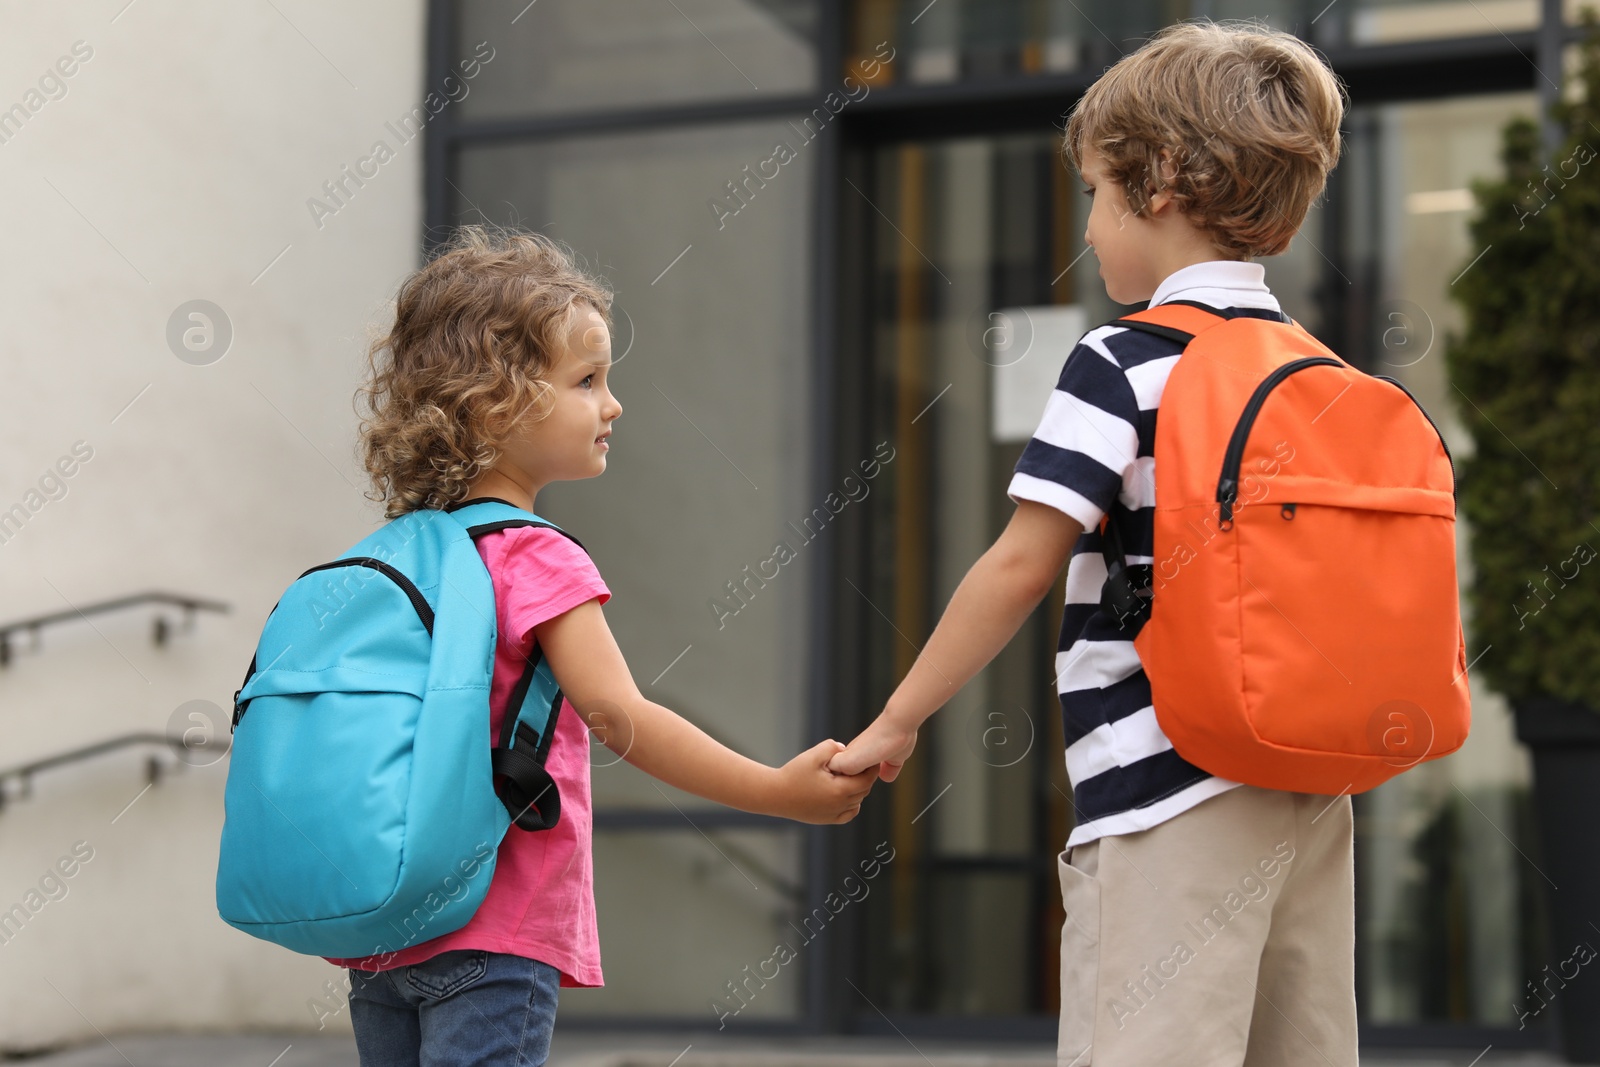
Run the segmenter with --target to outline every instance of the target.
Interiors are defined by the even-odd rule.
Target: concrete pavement
[[[918,1039],[914,1045],[900,1038],[806,1038],[732,1039],[717,1035],[613,1035],[559,1030],[548,1067],[1055,1067],[1052,1050],[1035,1046],[980,1048],[969,1044]],[[113,1035],[78,1048],[28,1060],[45,1067],[360,1067],[351,1039],[293,1034],[240,1036]],[[1557,1067],[1562,1061],[1543,1053],[1497,1053],[1491,1049],[1376,1053],[1362,1056],[1362,1067]]]

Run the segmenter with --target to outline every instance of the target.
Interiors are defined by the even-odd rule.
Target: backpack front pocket
[[[226,920],[250,923],[293,923],[356,915],[375,909],[394,894],[405,856],[405,819],[411,787],[412,750],[426,690],[433,611],[411,582],[379,561],[358,558],[311,569],[289,588],[266,623],[257,656],[267,664],[252,671],[236,697],[236,729],[225,799],[231,833],[224,833],[225,862],[219,865],[219,908]]]

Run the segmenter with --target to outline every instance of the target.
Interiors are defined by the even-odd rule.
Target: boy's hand
[[[918,731],[900,726],[892,722],[887,714],[882,714],[829,763],[829,769],[841,775],[856,774],[876,765],[882,781],[891,782],[898,776],[901,768],[913,752]]]
[[[830,739],[797,756],[776,771],[778,781],[776,793],[775,814],[802,822],[821,824],[840,824],[854,818],[877,776],[876,770],[850,775],[837,774],[828,769],[829,760],[846,748],[842,743]]]

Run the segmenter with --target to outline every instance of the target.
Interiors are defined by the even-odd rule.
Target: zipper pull
[[[1216,498],[1220,505],[1220,529],[1227,531],[1232,528],[1233,506],[1237,498],[1237,483],[1233,478],[1224,477],[1219,481]]]

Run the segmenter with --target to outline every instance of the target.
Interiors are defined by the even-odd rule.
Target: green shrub
[[[1511,122],[1503,132],[1504,179],[1474,183],[1478,210],[1470,226],[1476,259],[1450,287],[1465,313],[1465,333],[1448,339],[1445,356],[1459,410],[1476,446],[1476,454],[1458,464],[1461,512],[1469,522],[1475,579],[1469,595],[1477,666],[1492,686],[1514,701],[1545,695],[1600,708],[1600,436],[1600,33],[1591,12],[1578,74],[1582,96],[1552,109],[1564,143],[1547,157],[1535,124],[1523,118]]]

